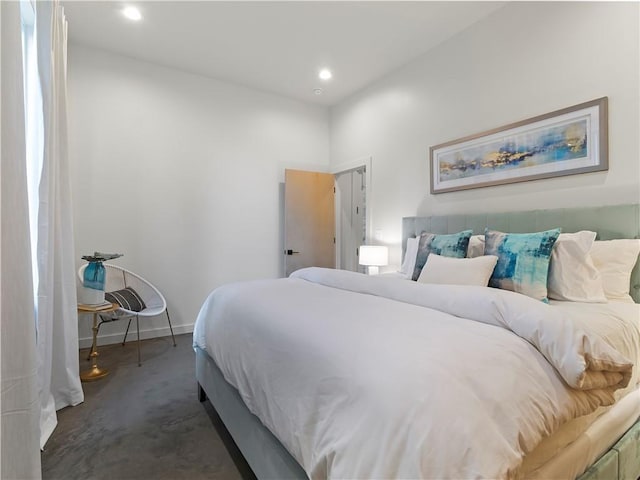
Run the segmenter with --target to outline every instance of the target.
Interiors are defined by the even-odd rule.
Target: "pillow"
[[[415,237],[411,238],[408,238],[405,252],[405,256],[400,269],[400,273],[404,274],[406,278],[411,278],[415,265],[419,241],[419,237]]]
[[[620,301],[633,302],[633,300],[629,294],[631,273],[637,261],[640,250],[640,239],[617,239],[619,240],[597,241],[594,242],[590,252],[593,261],[601,276],[605,295],[607,299]]]
[[[439,255],[458,258],[464,258],[466,255],[468,244],[473,230],[466,230],[455,234],[441,235],[423,232],[420,236],[416,261],[412,277],[412,280],[417,280],[429,254],[433,252]]]
[[[581,231],[576,233],[564,233],[559,236],[552,250],[550,264],[548,282],[548,297],[552,299],[578,302],[601,303],[607,302],[603,288],[602,278],[589,253],[596,237],[596,232],[586,231]]]
[[[135,312],[140,312],[146,308],[144,301],[134,289],[130,287],[124,289],[105,293],[105,300],[119,305],[124,309]]]
[[[485,241],[484,235],[474,235],[470,237],[467,255],[468,258],[473,258],[478,257],[484,255]]]
[[[492,274],[497,261],[499,257],[493,255],[481,256],[474,258],[454,258],[441,256],[432,252],[428,257],[427,261],[423,268],[417,281],[421,283],[461,285],[474,285],[486,287]]]
[[[560,229],[555,229],[542,232],[519,234],[499,232],[485,229],[485,255],[498,255],[498,260],[488,286],[514,291],[523,294],[547,303],[547,281],[550,258],[553,246],[560,233]]]

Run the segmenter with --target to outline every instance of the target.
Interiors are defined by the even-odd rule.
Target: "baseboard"
[[[146,339],[170,336],[171,332],[168,326],[164,327],[142,330],[140,330],[140,340]],[[124,332],[119,332],[119,333],[104,335],[98,335],[98,343],[100,346],[104,345],[117,344],[122,342],[124,336]],[[174,335],[189,333],[193,333],[194,324],[183,325],[173,326]],[[90,348],[92,344],[92,337],[79,338],[79,348]],[[127,338],[128,342],[137,339],[135,329],[131,329]]]

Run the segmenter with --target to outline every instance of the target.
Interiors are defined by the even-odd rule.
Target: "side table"
[[[93,313],[93,341],[90,356],[92,359],[92,368],[80,374],[80,378],[82,382],[87,382],[96,380],[104,377],[109,373],[108,370],[99,368],[97,364],[98,351],[97,350],[98,317],[98,314],[114,312],[120,308],[119,305],[112,303],[110,306],[101,308],[88,305],[78,305],[78,313],[81,314]]]

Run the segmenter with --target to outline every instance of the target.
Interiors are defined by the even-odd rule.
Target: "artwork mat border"
[[[568,107],[548,113],[505,125],[476,134],[443,143],[430,147],[429,151],[430,189],[430,194],[437,194],[506,184],[523,182],[555,177],[608,170],[608,97],[602,97],[597,99]],[[597,147],[593,153],[597,158],[597,162],[593,165],[576,168],[571,168],[538,174],[524,175],[495,180],[474,182],[464,185],[441,187],[435,184],[435,155],[438,150],[457,145],[461,145],[468,142],[501,133],[508,137],[507,132],[518,128],[587,109],[596,107],[598,111],[597,134]]]

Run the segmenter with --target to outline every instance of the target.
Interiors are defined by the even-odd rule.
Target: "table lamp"
[[[368,275],[377,275],[379,272],[379,266],[384,266],[388,264],[388,248],[384,246],[362,245],[359,250],[359,264],[368,267]]]

